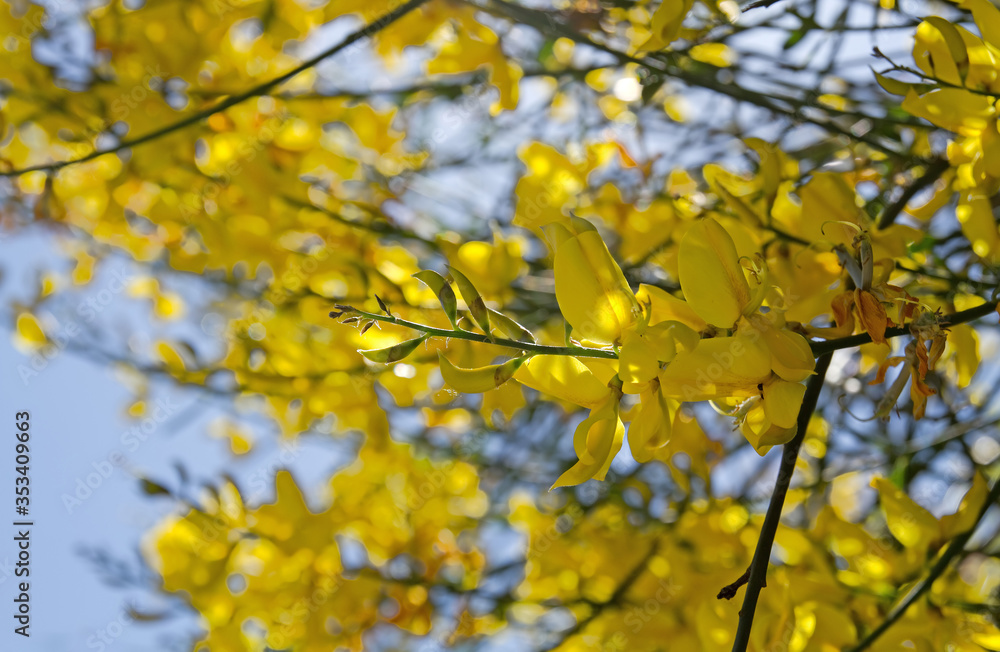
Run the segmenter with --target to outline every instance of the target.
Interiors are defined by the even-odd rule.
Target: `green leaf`
[[[375,293],[375,298],[380,308],[384,313],[386,315],[390,317],[393,316],[389,310],[383,300]]]
[[[909,464],[909,458],[905,456],[896,459],[893,467],[889,475],[889,479],[893,485],[902,490],[905,490]]]
[[[487,308],[493,324],[497,327],[510,339],[517,341],[535,343],[536,339],[530,331],[522,325],[504,314],[491,308]]]
[[[478,291],[465,275],[455,268],[449,266],[450,273],[457,283],[463,298],[468,306],[473,318],[477,324],[487,335],[491,337],[490,329],[489,312],[481,296]]]
[[[457,299],[454,291],[446,279],[436,272],[429,270],[423,270],[412,275],[430,288],[435,293],[453,328],[457,329]]]
[[[937,87],[931,84],[913,83],[903,82],[883,75],[873,70],[873,73],[880,86],[889,93],[895,95],[906,96],[911,89],[919,95],[922,95]]]
[[[811,30],[801,27],[790,33],[788,37],[782,46],[783,50],[789,50],[802,40],[803,37]]]
[[[429,335],[424,335],[417,338],[401,342],[392,346],[380,349],[360,350],[358,352],[368,359],[377,363],[390,364],[402,360],[408,356],[421,344],[426,340]]]
[[[142,491],[148,495],[170,495],[170,491],[161,485],[143,477],[140,481]]]
[[[937,240],[934,236],[927,235],[921,241],[911,243],[907,248],[908,253],[918,253],[932,250],[935,244],[937,244]]]
[[[641,78],[641,98],[644,104],[648,104],[663,86],[665,82],[665,78],[657,74],[649,74]]]

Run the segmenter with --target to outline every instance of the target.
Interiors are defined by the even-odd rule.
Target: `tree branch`
[[[813,353],[818,356],[838,350],[850,348],[871,342],[872,340],[868,333],[862,333],[832,340],[809,342]],[[940,324],[944,327],[965,323],[989,315],[997,310],[998,302],[993,300],[976,307],[944,316]],[[885,335],[886,339],[909,334],[909,326],[886,328]]]
[[[730,600],[736,596],[738,589],[747,584],[749,580],[751,568],[749,565],[746,570],[738,579],[722,588],[717,595],[717,599],[723,599]],[[766,587],[766,583],[762,586]]]
[[[306,70],[313,67],[323,60],[345,49],[351,45],[380,31],[429,0],[411,0],[378,18],[364,27],[350,34],[339,43],[311,58],[284,74],[224,100],[213,106],[195,113],[181,120],[132,139],[122,141],[115,146],[96,150],[79,158],[0,172],[0,177],[16,177],[29,172],[40,171],[53,172],[69,166],[93,160],[104,155],[139,146],[185,128],[213,115],[252,98],[264,95],[271,90]]]
[[[608,600],[593,605],[591,613],[586,617],[580,620],[562,636],[560,640],[549,647],[543,648],[543,652],[550,652],[561,646],[563,642],[582,631],[606,609],[618,605],[626,593],[645,572],[649,563],[659,550],[659,542],[654,542],[645,556],[629,573],[622,581]]]
[[[750,568],[746,594],[740,614],[736,637],[732,648],[733,652],[746,652],[759,594],[765,584],[770,555],[775,535],[779,524],[784,501],[793,476],[800,447],[807,431],[810,418],[815,410],[832,354],[826,352],[817,360],[816,373],[809,381],[797,419],[797,431],[795,437],[784,445],[782,457],[775,488],[771,498]]]

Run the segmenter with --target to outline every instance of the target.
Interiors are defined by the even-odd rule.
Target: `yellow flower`
[[[628,441],[632,457],[638,462],[642,463],[651,460],[655,450],[667,444],[671,435],[673,418],[679,406],[679,402],[664,396],[658,383],[654,381],[640,396],[641,401],[637,408],[637,413],[628,427]]]
[[[598,344],[620,344],[623,331],[636,322],[641,313],[640,306],[623,275],[594,226],[585,220],[573,217],[568,224],[552,223],[543,228],[554,252],[554,268],[556,297],[561,313],[580,339]]]
[[[783,443],[794,435],[795,418],[805,389],[799,383],[812,374],[815,363],[808,341],[799,334],[784,329],[783,319],[774,309],[765,315],[758,311],[769,288],[761,261],[751,263],[757,287],[751,290],[732,239],[722,226],[711,217],[693,225],[681,242],[679,256],[680,282],[687,302],[702,319],[715,327],[735,331],[734,335],[703,339],[691,350],[680,351],[658,375],[661,392],[688,401],[736,398],[748,400],[736,413],[744,428],[744,433],[759,451],[762,446]]]
[[[677,321],[666,321],[647,327],[641,322],[624,333],[619,360],[619,376],[623,384],[623,392],[629,394],[642,394],[647,388],[647,384],[658,376],[662,363],[670,363],[680,351],[695,349],[699,341],[698,334],[691,328]]]
[[[750,290],[740,263],[735,244],[723,227],[715,219],[707,218],[694,224],[683,238],[679,252],[679,270],[680,280],[685,299],[698,315],[711,325],[730,330],[751,303]]]
[[[619,408],[620,392],[610,391],[605,398],[576,429],[574,436],[574,448],[580,460],[560,476],[551,488],[580,484],[594,478],[603,481],[613,459],[620,449],[624,438],[624,427],[619,417]]]
[[[788,442],[795,434],[797,417],[806,387],[800,383],[785,381],[776,376],[764,384],[759,396],[752,398],[741,405],[737,416],[740,420],[740,430],[759,454],[764,455],[772,446]]]
[[[530,358],[515,371],[514,379],[531,388],[562,400],[591,409],[590,415],[576,428],[573,444],[579,460],[556,481],[552,488],[583,483],[592,478],[603,480],[613,459],[621,448],[624,436],[624,427],[619,417],[619,403],[622,393],[611,361],[588,359],[585,363],[576,357],[543,355]]]

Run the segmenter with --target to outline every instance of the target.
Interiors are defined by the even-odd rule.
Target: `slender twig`
[[[740,614],[736,637],[732,648],[733,652],[745,652],[748,644],[756,607],[760,592],[766,582],[766,577],[772,546],[779,523],[785,498],[795,470],[799,450],[808,428],[809,421],[815,410],[832,354],[826,352],[817,361],[815,373],[809,381],[797,419],[797,431],[795,437],[784,445],[776,485],[769,504],[750,568],[746,593]]]
[[[949,167],[950,163],[945,156],[930,163],[922,176],[912,182],[895,202],[886,208],[881,217],[878,224],[878,229],[885,229],[892,225],[898,216],[906,207],[909,201],[919,192],[937,181]]]
[[[916,585],[912,587],[906,596],[889,614],[876,629],[872,630],[862,641],[845,652],[861,652],[867,649],[886,631],[903,616],[906,611],[918,600],[947,569],[953,560],[962,553],[964,547],[975,531],[988,509],[1000,499],[1000,480],[996,480],[980,510],[975,523],[970,529],[954,538],[948,547],[931,569],[926,577]]]
[[[810,342],[810,345],[814,355],[820,355],[842,349],[851,348],[873,341],[868,333],[861,333],[855,335],[831,340]],[[997,310],[998,302],[994,300],[973,308],[943,316],[940,325],[944,327],[965,323],[989,315]],[[909,334],[909,326],[887,328],[884,335],[887,339]]]
[[[44,164],[0,172],[0,177],[12,177],[35,171],[45,171],[52,172],[73,165],[93,160],[104,155],[139,146],[185,128],[213,115],[252,98],[264,95],[274,88],[361,40],[377,33],[429,0],[410,0],[404,4],[378,18],[364,27],[352,33],[340,42],[285,73],[178,121],[132,139],[122,141],[114,146],[96,150],[79,158]]]
[[[761,8],[768,8],[781,0],[757,0],[740,9],[743,13],[754,9]]]
[[[494,12],[516,22],[530,26],[543,34],[560,36],[613,56],[622,64],[635,64],[656,74],[672,77],[692,86],[703,88],[796,120],[802,120],[869,146],[890,156],[898,158],[903,157],[903,153],[868,136],[856,134],[831,120],[806,116],[798,106],[785,107],[776,103],[802,104],[799,99],[776,96],[769,96],[740,86],[732,82],[724,83],[706,75],[701,75],[686,69],[675,61],[681,53],[669,53],[657,56],[634,56],[594,40],[560,21],[555,14],[522,6],[503,0],[460,0],[476,8]],[[828,113],[826,107],[818,104],[810,107]],[[879,117],[867,116],[870,121],[877,124]]]
[[[750,578],[751,566],[748,566],[746,570],[738,579],[722,588],[717,595],[717,599],[723,599],[730,600],[737,595],[738,589],[747,584]],[[766,582],[764,586],[766,587]]]
[[[554,346],[494,337],[458,329],[453,330],[438,328],[410,321],[394,316],[368,312],[349,306],[337,305],[337,309],[347,314],[356,315],[363,319],[369,319],[381,322],[394,324],[422,332],[432,336],[459,339],[491,344],[547,355],[556,355],[610,359],[617,359],[618,355],[613,350],[589,348],[572,346]]]

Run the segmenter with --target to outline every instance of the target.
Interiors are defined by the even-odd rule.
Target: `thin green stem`
[[[766,577],[772,546],[780,520],[783,504],[795,470],[799,450],[808,428],[809,420],[815,410],[832,354],[827,352],[817,360],[815,374],[809,381],[797,419],[797,431],[795,437],[784,446],[775,488],[771,498],[751,565],[745,598],[740,613],[736,637],[732,648],[733,652],[746,652],[748,644],[756,607],[760,592],[766,583]]]
[[[608,359],[618,359],[618,354],[613,350],[582,347],[552,346],[499,338],[490,338],[484,334],[474,333],[460,329],[452,330],[433,327],[402,319],[398,317],[366,312],[353,307],[341,306],[338,307],[366,319],[403,326],[438,337],[447,337],[500,345],[548,355],[567,355]],[[866,332],[850,336],[831,340],[809,342],[813,353],[819,357],[838,350],[850,348],[872,342],[871,336]],[[972,321],[988,315],[997,310],[998,301],[991,301],[976,307],[944,316],[940,324],[943,328]],[[888,339],[910,334],[908,326],[887,329],[884,336]]]
[[[14,177],[35,171],[44,171],[53,172],[66,167],[96,159],[101,156],[140,146],[197,123],[202,120],[252,98],[262,96],[300,73],[313,67],[325,59],[370,36],[374,35],[429,0],[411,0],[378,18],[364,27],[352,33],[340,42],[283,74],[243,92],[232,96],[210,107],[197,112],[183,119],[132,139],[122,141],[114,146],[96,150],[79,158],[0,172],[0,177]]]
[[[452,330],[433,327],[403,319],[395,316],[367,312],[353,307],[337,305],[337,308],[347,314],[355,315],[361,318],[402,326],[437,337],[460,339],[501,346],[522,350],[544,355],[556,355],[610,359],[617,359],[618,355],[612,350],[570,346],[553,346],[519,341],[503,338],[491,338],[484,334],[474,333],[459,329]]]
[[[889,614],[877,628],[872,630],[860,643],[844,652],[861,652],[867,649],[883,634],[904,615],[907,610],[925,593],[930,589],[932,585],[947,569],[953,560],[961,554],[966,544],[973,534],[989,508],[1000,499],[1000,480],[996,480],[978,514],[975,524],[967,531],[954,538],[945,551],[930,570],[927,576],[916,585],[912,587],[906,596]]]
[[[437,337],[453,338],[503,346],[546,355],[564,355],[605,359],[617,359],[619,356],[614,350],[572,346],[557,346],[518,341],[504,338],[492,338],[484,334],[475,333],[459,329],[442,329],[407,320],[394,316],[368,312],[349,306],[337,306],[339,310],[366,319],[402,326]],[[868,333],[861,333],[856,335],[830,340],[809,342],[815,356],[820,357],[838,350],[859,346],[873,341]],[[991,301],[982,305],[963,311],[944,316],[940,324],[943,327],[965,323],[989,315],[997,310],[998,301]],[[909,326],[886,329],[885,335],[887,339],[910,334]]]

